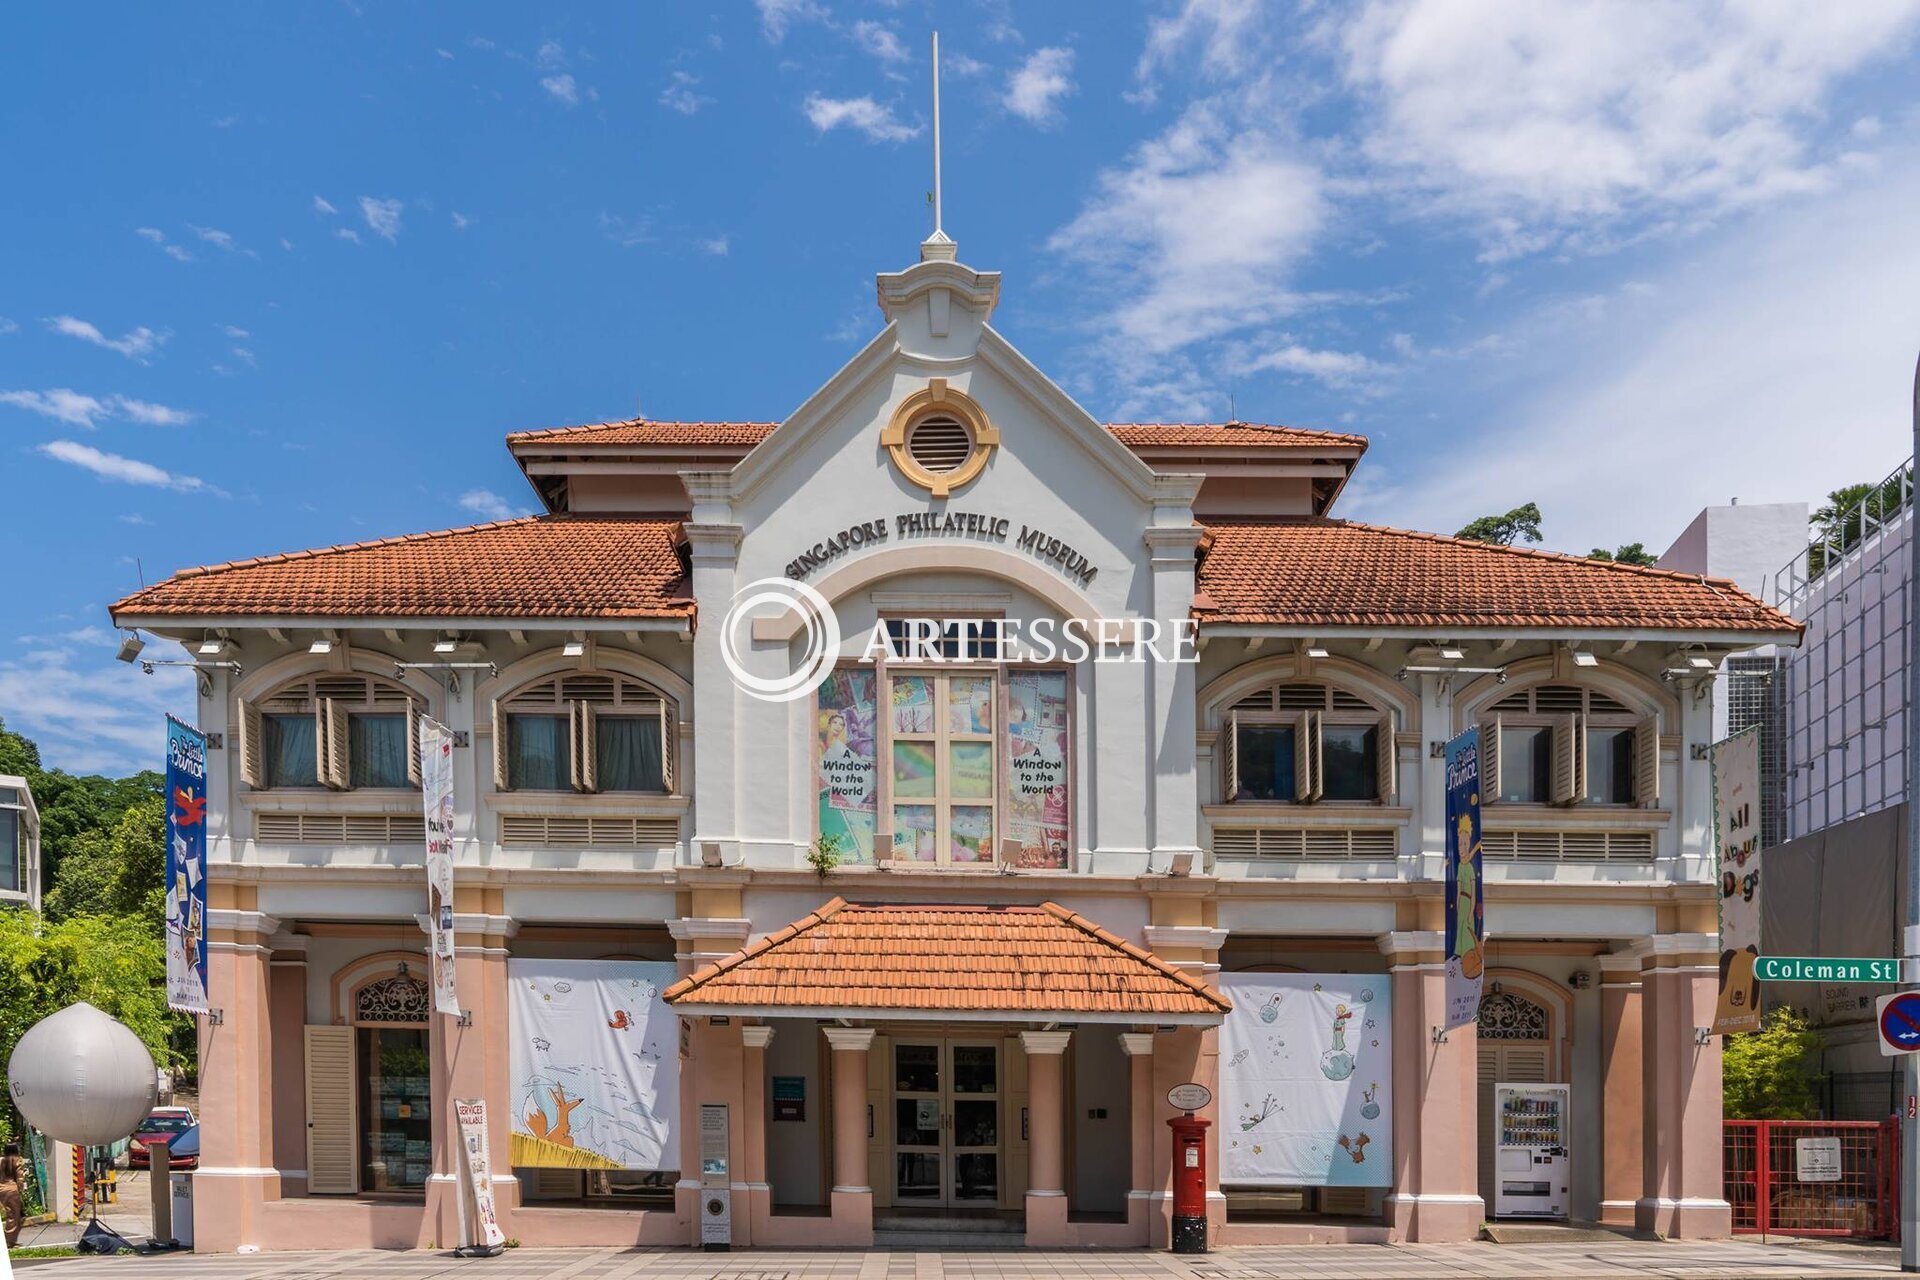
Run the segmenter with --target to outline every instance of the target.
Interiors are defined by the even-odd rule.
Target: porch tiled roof
[[[1060,1016],[1107,1021],[1217,1021],[1232,1007],[1226,996],[1056,903],[1027,906],[850,904],[837,897],[802,919],[676,983],[664,993],[668,1003],[697,1010],[833,1010],[842,1016],[943,1015],[965,1018]]]
[[[1332,519],[1267,517],[1256,519],[1209,519],[1194,611],[1200,622],[1349,627],[1519,628],[1681,630],[1793,635],[1801,629],[1794,620],[1725,580]]]
[[[681,523],[677,516],[552,514],[186,569],[111,606],[114,619],[163,616],[449,618],[638,618],[691,616],[694,612],[675,545]]]
[[[506,437],[510,448],[538,450],[566,446],[753,446],[765,439],[780,424],[772,422],[738,421],[663,421],[637,419],[513,432]],[[1268,448],[1336,447],[1365,449],[1368,440],[1362,435],[1261,424],[1232,423],[1109,423],[1107,429],[1129,447]]]

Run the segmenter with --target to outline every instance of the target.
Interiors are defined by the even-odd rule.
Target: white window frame
[[[508,719],[518,714],[565,718],[568,722],[570,781],[574,793],[625,796],[677,796],[675,748],[679,721],[674,703],[664,692],[645,680],[621,672],[601,670],[571,670],[538,679],[494,700],[492,712],[494,786],[497,792],[531,795],[555,795],[563,792],[524,790],[511,786],[508,744]],[[661,738],[662,790],[606,791],[599,785],[596,726],[599,718],[654,719]],[[611,696],[567,696],[567,683],[574,680],[609,680]]]
[[[1510,809],[1571,808],[1606,811],[1657,807],[1659,800],[1659,720],[1657,714],[1591,709],[1595,694],[1624,707],[1608,692],[1564,681],[1548,680],[1516,692],[1527,696],[1528,710],[1485,710],[1480,717],[1483,803]],[[1502,801],[1502,735],[1507,728],[1547,728],[1553,760],[1547,798],[1537,801]],[[1602,801],[1588,799],[1588,731],[1594,729],[1629,730],[1633,733],[1632,793],[1624,800]],[[1581,711],[1538,711],[1537,694],[1544,688],[1580,690]],[[1512,701],[1516,693],[1506,693],[1494,706]]]
[[[1315,804],[1391,807],[1398,793],[1397,754],[1394,714],[1351,690],[1321,680],[1275,680],[1265,687],[1271,709],[1228,709],[1222,729],[1221,788],[1224,804],[1255,806],[1298,806]],[[1240,727],[1261,725],[1290,725],[1295,731],[1295,792],[1293,800],[1239,797]],[[1324,794],[1324,738],[1327,725],[1372,728],[1376,730],[1375,796],[1368,798],[1328,799]],[[1322,691],[1322,707],[1280,709],[1281,690],[1315,686]],[[1366,704],[1364,709],[1332,706],[1335,689]],[[1262,691],[1254,690],[1242,694],[1235,707]]]

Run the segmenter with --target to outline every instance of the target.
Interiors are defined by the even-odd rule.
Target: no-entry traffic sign
[[[1920,1050],[1920,992],[1908,991],[1881,997],[1876,1004],[1882,1053],[1886,1056],[1899,1056]]]

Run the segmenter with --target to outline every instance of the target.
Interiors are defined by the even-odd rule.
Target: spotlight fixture
[[[333,647],[333,641],[328,638],[321,638],[313,641],[309,647],[309,653],[317,655],[329,654]]]
[[[1440,646],[1437,651],[1439,658],[1450,661],[1458,661],[1463,659],[1465,655],[1463,649],[1453,646]]]
[[[1686,665],[1696,671],[1711,671],[1715,665],[1712,659],[1702,654],[1689,654],[1686,659]]]
[[[578,640],[565,641],[562,652],[564,657],[579,657],[585,654],[585,642]]]
[[[1192,870],[1194,855],[1191,851],[1175,852],[1171,857],[1167,875],[1181,877],[1190,875]]]
[[[1309,645],[1303,650],[1306,656],[1313,659],[1323,659],[1329,657],[1329,652],[1324,646],[1316,645]]]
[[[1590,668],[1598,665],[1597,656],[1588,650],[1574,650],[1571,655],[1573,664],[1577,667]]]
[[[452,654],[457,650],[459,642],[456,638],[449,636],[442,636],[435,640],[431,650],[436,654]]]
[[[145,646],[136,631],[130,631],[123,638],[119,646],[116,656],[119,661],[129,663],[136,661]]]
[[[721,845],[716,842],[703,842],[701,846],[701,865],[710,868],[717,868],[724,865]]]

